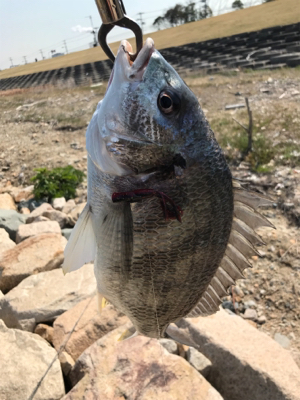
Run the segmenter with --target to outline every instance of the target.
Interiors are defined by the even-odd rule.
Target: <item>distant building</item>
[[[63,53],[54,53],[56,54],[52,54],[52,58],[60,56],[63,56],[65,54]]]

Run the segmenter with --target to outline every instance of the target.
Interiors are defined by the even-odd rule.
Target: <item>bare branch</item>
[[[249,101],[248,97],[245,98],[248,114],[249,118],[248,135],[248,145],[246,153],[246,155],[250,152],[252,151],[252,141],[253,127],[253,123],[252,112],[250,108]]]

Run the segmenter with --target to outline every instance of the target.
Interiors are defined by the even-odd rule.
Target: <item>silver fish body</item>
[[[228,287],[238,278],[242,277],[242,270],[249,265],[247,258],[256,251],[254,245],[261,242],[252,229],[260,225],[271,225],[254,210],[263,200],[254,194],[245,195],[241,187],[233,182],[231,174],[223,154],[195,96],[174,70],[154,48],[153,42],[149,38],[133,65],[128,62],[128,43],[123,41],[118,53],[108,90],[102,102],[98,106],[87,131],[88,169],[88,199],[86,208],[78,222],[66,250],[64,268],[66,272],[79,268],[83,264],[94,259],[95,271],[98,292],[130,318],[138,333],[151,337],[165,337],[168,325],[186,316],[208,315],[216,311]],[[157,195],[113,203],[112,198],[114,193],[133,193],[148,191]],[[173,218],[172,204],[182,211],[180,219]],[[258,222],[252,228],[247,224],[254,214]]]

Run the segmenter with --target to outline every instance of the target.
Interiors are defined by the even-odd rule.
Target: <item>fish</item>
[[[245,190],[240,182],[234,179],[221,149],[195,95],[172,67],[155,48],[153,40],[148,38],[134,61],[130,61],[131,45],[126,41],[121,42],[104,98],[99,103],[86,131],[86,145],[88,156],[88,184],[87,203],[72,232],[64,253],[63,272],[67,273],[78,269],[88,262],[94,262],[94,270],[100,302],[104,298],[129,318],[138,334],[153,338],[173,338],[186,344],[187,340],[176,330],[178,321],[182,319],[210,315],[218,311],[223,297],[228,295],[228,289],[239,279],[243,278],[243,270],[251,266],[249,258],[259,254],[255,247],[264,243],[254,230],[261,226],[274,227],[258,210],[259,206],[272,203],[272,200],[258,193]]]

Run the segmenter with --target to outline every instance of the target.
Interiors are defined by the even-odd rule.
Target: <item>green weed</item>
[[[36,199],[44,199],[49,202],[54,198],[61,197],[65,197],[67,200],[75,197],[75,192],[78,185],[82,182],[85,175],[82,171],[78,170],[71,166],[67,166],[65,167],[60,167],[49,170],[46,168],[40,168],[36,169],[37,173],[31,180],[34,184],[34,195]]]

